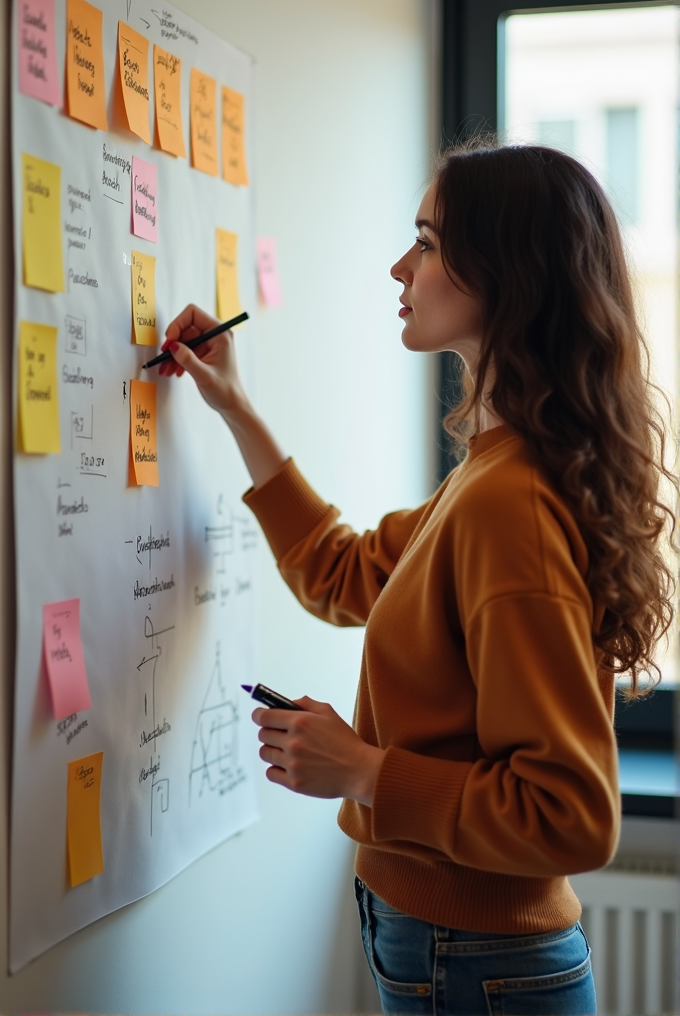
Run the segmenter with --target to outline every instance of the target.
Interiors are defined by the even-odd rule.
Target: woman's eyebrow
[[[434,225],[430,221],[426,219],[417,219],[415,222],[416,228],[420,229],[424,227],[429,228],[431,231],[436,232]]]

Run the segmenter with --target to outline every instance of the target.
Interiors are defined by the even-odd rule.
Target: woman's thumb
[[[210,376],[209,368],[195,354],[186,344],[178,342],[171,342],[168,347],[170,352],[177,364],[191,376],[200,385],[209,380]]]

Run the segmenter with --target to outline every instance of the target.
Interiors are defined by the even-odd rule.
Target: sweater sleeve
[[[276,559],[282,576],[302,605],[315,616],[339,626],[364,625],[370,611],[425,511],[427,504],[413,510],[395,512],[384,517],[376,529],[357,534],[348,526],[338,522],[339,510],[321,499],[301,475],[293,460],[289,459],[274,477],[260,487],[248,491],[243,499],[257,517]]]
[[[479,743],[485,757],[474,762],[450,762],[390,747],[380,772],[373,805],[373,831],[376,840],[405,840],[436,848],[456,862],[471,867],[510,874],[536,876],[562,875],[602,867],[614,852],[618,833],[619,807],[616,747],[611,720],[598,685],[588,611],[583,604],[548,595],[504,596],[489,602],[471,622],[468,632],[468,662],[478,690],[477,717]]]

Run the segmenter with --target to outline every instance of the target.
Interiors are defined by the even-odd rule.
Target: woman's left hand
[[[385,751],[365,743],[331,706],[306,697],[295,700],[303,711],[257,708],[251,716],[260,729],[258,737],[263,744],[259,752],[261,758],[270,765],[266,773],[268,779],[297,793],[320,798],[346,797],[371,807],[377,776]]]

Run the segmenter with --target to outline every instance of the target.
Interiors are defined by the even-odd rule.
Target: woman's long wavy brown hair
[[[664,544],[674,532],[674,512],[659,490],[665,480],[674,498],[678,483],[666,465],[668,438],[664,420],[657,408],[660,393],[649,380],[649,355],[635,312],[633,294],[619,227],[609,201],[591,173],[573,158],[550,148],[528,145],[500,145],[487,138],[455,146],[443,154],[435,179],[436,225],[444,263],[480,301],[483,318],[482,346],[475,384],[445,419],[446,430],[460,442],[474,432],[483,392],[507,426],[524,438],[538,466],[573,513],[589,551],[588,587],[594,603],[604,608],[603,620],[593,637],[609,670],[631,674],[630,697],[643,693],[660,675],[653,658],[656,644],[672,627],[674,578],[664,556]]]

